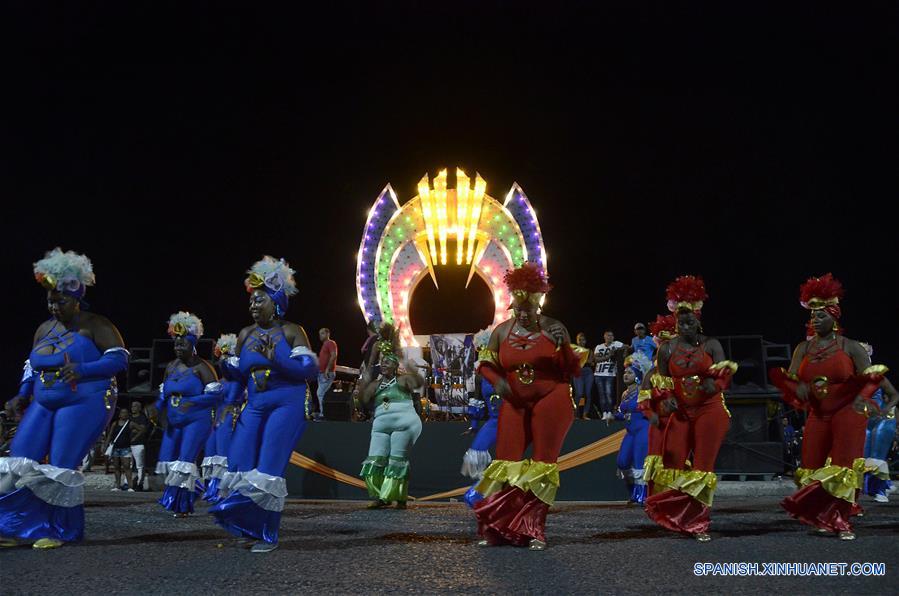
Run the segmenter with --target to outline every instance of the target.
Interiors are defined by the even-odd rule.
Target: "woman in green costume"
[[[384,508],[396,501],[396,509],[405,509],[408,491],[409,457],[411,448],[421,433],[422,423],[413,405],[413,390],[423,386],[425,380],[411,367],[404,374],[398,374],[399,360],[392,352],[382,352],[380,362],[380,376],[374,379],[368,376],[361,392],[361,399],[365,403],[375,399],[375,412],[368,457],[364,460],[360,476],[365,480],[370,496],[375,500],[369,505],[370,509]]]

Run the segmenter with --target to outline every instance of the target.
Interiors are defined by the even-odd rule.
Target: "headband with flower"
[[[256,262],[248,271],[248,276],[245,280],[245,285],[249,294],[256,289],[261,289],[269,295],[275,304],[276,313],[277,317],[283,317],[287,309],[289,297],[297,293],[297,289],[294,277],[295,272],[283,258],[278,260],[266,254],[261,260]]]
[[[35,263],[33,269],[36,281],[49,290],[56,290],[82,301],[87,287],[95,284],[95,277],[90,259],[84,255],[69,251],[63,252],[61,248],[57,247],[46,253],[44,258]]]

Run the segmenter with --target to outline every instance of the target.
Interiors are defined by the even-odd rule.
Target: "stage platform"
[[[473,435],[462,435],[468,424],[463,422],[428,422],[423,425],[422,433],[413,449],[411,461],[410,496],[419,498],[471,485],[472,481],[460,474],[462,458],[472,441]],[[356,478],[368,451],[371,428],[371,422],[329,422],[308,423],[305,433],[297,445],[295,451],[337,471]],[[556,498],[561,501],[624,501],[628,496],[623,483],[616,475],[616,452],[560,473],[561,487]],[[291,497],[313,499],[344,499],[365,500],[369,498],[365,490],[290,464],[286,473],[287,487]],[[624,429],[623,423],[615,421],[608,425],[598,420],[576,420],[566,438],[562,452],[564,455]]]

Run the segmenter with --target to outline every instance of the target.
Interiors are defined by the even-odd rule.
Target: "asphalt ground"
[[[477,548],[474,516],[462,503],[410,504],[408,511],[364,509],[364,503],[345,501],[315,502],[289,500],[282,518],[280,549],[268,554],[254,554],[236,545],[236,541],[212,523],[202,504],[191,518],[175,519],[154,502],[159,493],[115,493],[90,490],[86,500],[86,540],[51,551],[35,551],[26,545],[0,551],[0,594],[90,594],[311,593],[482,593],[559,594],[746,593],[779,592],[796,594],[865,593],[896,593],[899,550],[899,503],[878,504],[865,500],[866,514],[855,523],[858,539],[852,542],[814,535],[779,509],[779,497],[718,497],[713,511],[712,542],[704,544],[657,528],[638,507],[605,503],[556,503],[547,522],[548,549],[542,553],[509,547]],[[885,563],[886,575],[881,577],[766,576],[740,577],[694,574],[695,564],[708,562]]]

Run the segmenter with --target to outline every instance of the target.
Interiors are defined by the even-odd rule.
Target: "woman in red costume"
[[[657,372],[657,359],[653,364],[653,368],[645,374],[638,397],[638,408],[650,422],[648,451],[644,464],[644,479],[648,487],[648,494],[650,495],[665,489],[663,482],[665,478],[671,476],[672,472],[663,472],[662,457],[662,447],[663,429],[666,428],[669,414],[668,409],[662,408],[659,400],[661,393],[657,390],[652,390],[652,378]],[[658,315],[649,328],[658,349],[676,335],[676,318],[672,315]]]
[[[713,469],[718,452],[730,425],[730,416],[724,404],[722,392],[728,385],[737,364],[726,360],[720,341],[702,334],[699,315],[704,302],[708,298],[702,278],[682,275],[667,287],[668,307],[677,317],[677,335],[659,347],[658,371],[653,377],[652,383],[662,407],[672,413],[663,429],[662,444],[663,470],[655,472],[655,482],[667,488],[647,498],[645,508],[650,518],[665,528],[691,535],[701,542],[709,542],[710,509],[717,482]],[[685,464],[692,450],[692,469],[687,469]]]
[[[899,402],[899,394],[883,376],[887,369],[883,366],[871,366],[867,351],[857,342],[842,336],[839,324],[841,313],[839,301],[843,294],[842,284],[829,273],[819,278],[811,278],[800,288],[800,304],[811,312],[810,328],[815,334],[797,346],[788,372],[782,368],[770,370],[771,381],[782,390],[785,403],[808,411],[801,453],[802,467],[796,470],[795,477],[799,490],[781,504],[792,516],[824,533],[837,533],[842,540],[854,540],[850,517],[861,512],[856,499],[865,473],[864,449],[868,416],[879,411],[871,396],[881,385],[888,399],[885,410]]]
[[[568,380],[577,373],[588,352],[576,354],[571,345],[568,330],[559,322],[539,313],[541,299],[551,288],[543,271],[535,263],[525,263],[522,267],[506,273],[505,281],[512,295],[514,317],[496,326],[485,349],[479,354],[478,373],[488,380],[504,400],[499,414],[496,458],[485,471],[477,490],[486,497],[474,506],[482,546],[510,545],[527,546],[532,550],[544,550],[546,546],[545,529],[546,515],[559,486],[558,457],[574,415]],[[524,453],[530,443],[533,447],[531,459],[524,459]]]

